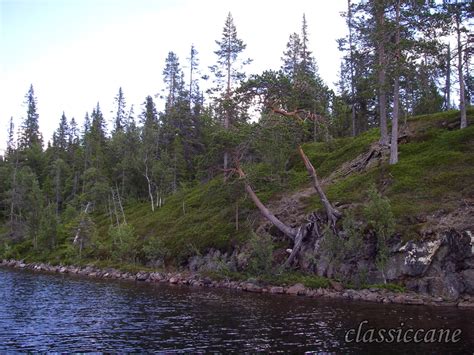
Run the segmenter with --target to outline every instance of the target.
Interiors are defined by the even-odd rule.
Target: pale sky
[[[232,13],[239,37],[248,45],[243,56],[253,58],[253,63],[246,68],[247,74],[260,73],[266,69],[278,69],[281,64],[281,57],[291,32],[300,32],[303,12],[308,22],[310,46],[318,64],[320,75],[331,88],[337,80],[341,55],[337,48],[336,39],[344,36],[347,30],[340,12],[346,10],[347,0],[259,0],[10,0],[0,0],[0,155],[6,144],[9,119],[13,116],[16,130],[25,114],[24,97],[32,83],[38,100],[39,124],[46,143],[58,125],[61,114],[65,111],[67,118],[75,117],[81,127],[86,110],[90,113],[98,101],[108,122],[112,122],[114,97],[122,86],[128,107],[133,104],[137,116],[141,111],[145,96],[160,93],[164,86],[162,76],[165,59],[169,51],[175,51],[186,74],[186,61],[192,43],[198,49],[201,73],[208,73],[208,66],[215,63],[216,40],[220,40],[227,13]]]

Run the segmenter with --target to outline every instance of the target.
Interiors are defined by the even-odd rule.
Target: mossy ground
[[[326,189],[329,199],[340,204],[359,204],[365,201],[368,187],[373,183],[389,198],[397,223],[397,232],[401,233],[404,239],[417,238],[417,218],[441,209],[445,212],[450,212],[460,205],[462,198],[474,198],[474,125],[474,110],[469,110],[468,115],[471,125],[461,131],[454,125],[459,119],[459,113],[454,111],[410,118],[407,123],[411,133],[406,143],[399,145],[399,162],[395,165],[383,164],[358,174],[353,174],[330,185]],[[368,148],[369,143],[378,139],[378,130],[374,129],[348,142],[327,155],[320,162],[320,173],[323,177],[340,166],[342,162],[348,161]],[[322,207],[316,195],[308,200],[308,210]],[[308,152],[318,148],[317,145],[307,145]]]

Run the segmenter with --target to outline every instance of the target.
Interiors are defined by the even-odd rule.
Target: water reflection
[[[124,281],[98,280],[76,276],[38,274],[25,271],[16,271],[0,268],[0,350],[73,351],[149,351],[168,350],[202,352],[218,351],[222,352],[265,351],[301,351],[385,352],[390,353],[411,352],[471,352],[474,347],[474,341],[468,337],[474,333],[473,317],[474,312],[455,308],[434,308],[418,306],[403,306],[319,300],[279,295],[263,295],[224,290],[197,289],[177,286],[144,284]],[[380,328],[398,327],[401,321],[413,328],[462,328],[462,342],[454,344],[360,344],[343,342],[347,330],[354,328],[363,320],[368,320],[371,327]]]

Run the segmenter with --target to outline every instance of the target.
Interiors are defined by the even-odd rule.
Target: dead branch
[[[298,232],[295,229],[288,226],[281,221],[269,210],[266,207],[260,200],[253,190],[249,183],[248,183],[246,179],[246,175],[240,166],[239,162],[237,160],[235,163],[237,173],[238,173],[240,178],[245,180],[245,187],[246,191],[260,211],[265,218],[266,218],[276,227],[284,234],[292,240],[295,240]]]
[[[316,173],[315,169],[301,147],[302,146],[298,146],[298,151],[311,178],[313,186],[317,192],[323,204],[326,211],[327,217],[329,222],[334,226],[339,218],[341,217],[341,213],[336,209],[332,206],[322,188]]]
[[[81,231],[84,226],[84,219],[81,219],[81,220],[76,231],[75,238],[74,237],[73,243],[74,245],[77,244],[80,238]],[[88,202],[83,213],[86,214],[88,213],[89,205],[90,207],[90,202]]]

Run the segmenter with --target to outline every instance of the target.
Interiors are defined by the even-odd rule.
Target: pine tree
[[[69,128],[68,124],[67,119],[64,112],[63,113],[60,120],[59,126],[53,135],[53,147],[54,147],[63,152],[66,151],[69,141]]]
[[[124,122],[126,118],[125,115],[126,115],[125,111],[126,103],[124,95],[121,86],[117,95],[114,100],[116,105],[116,111],[114,125],[113,133],[121,131],[123,131],[124,126]]]
[[[142,165],[141,170],[142,176],[144,176],[146,180],[148,188],[148,195],[150,200],[152,212],[155,210],[155,199],[156,187],[157,185],[153,175],[154,167],[159,156],[159,128],[158,117],[155,105],[151,96],[147,96],[144,105],[144,109],[141,115],[141,120],[143,124],[141,138],[142,143],[141,146],[141,161]]]
[[[451,21],[456,36],[457,60],[458,77],[459,87],[459,98],[460,122],[460,128],[462,129],[467,127],[466,98],[466,84],[464,76],[464,62],[463,57],[468,55],[469,46],[465,43],[463,43],[463,38],[468,31],[464,23],[472,14],[472,5],[465,2],[459,2],[457,1],[453,3],[451,2],[445,2],[445,9],[451,15]]]
[[[377,79],[378,101],[379,117],[380,135],[381,133],[380,142],[381,144],[387,146],[389,141],[388,137],[387,122],[387,83],[386,79],[387,63],[386,50],[387,32],[387,28],[385,20],[386,4],[386,0],[376,1],[378,0],[373,0],[372,9],[376,24],[374,34],[376,44],[377,66]]]
[[[189,62],[189,71],[190,77],[189,81],[188,98],[191,111],[194,108],[197,114],[199,114],[200,108],[202,105],[198,79],[196,78],[196,74],[199,74],[199,65],[198,52],[193,44],[191,45],[190,56],[187,58]]]
[[[283,57],[280,59],[283,61],[282,70],[289,78],[295,80],[299,69],[301,48],[301,41],[299,35],[296,33],[292,33],[289,38],[287,45],[287,50],[283,53]]]
[[[10,119],[8,131],[8,137],[6,150],[6,154],[5,156],[6,160],[10,160],[10,158],[12,155],[15,149],[14,132],[14,126],[13,117],[10,118]]]
[[[25,103],[27,106],[27,115],[23,122],[22,127],[22,134],[20,140],[20,145],[22,149],[32,148],[35,145],[42,146],[42,138],[41,134],[39,130],[39,115],[37,112],[37,100],[34,92],[33,85],[31,85],[25,97]]]
[[[177,97],[183,90],[184,81],[183,80],[183,74],[179,63],[179,59],[174,52],[170,51],[166,59],[165,63],[165,67],[163,73],[164,81],[166,85],[168,93],[166,106],[167,110],[172,109],[176,101]]]
[[[92,165],[98,169],[102,169],[105,165],[105,153],[107,141],[106,135],[106,131],[105,120],[101,110],[98,102],[96,106],[92,111],[91,118],[92,120],[90,128],[90,138],[89,142],[91,149],[91,159]]]
[[[217,87],[213,90],[221,93],[221,98],[218,102],[224,117],[223,124],[225,130],[231,129],[232,121],[237,117],[232,117],[234,109],[232,102],[232,90],[235,83],[245,79],[245,73],[239,70],[241,66],[250,63],[250,59],[239,62],[240,56],[247,46],[242,40],[238,38],[237,31],[233,18],[230,11],[225,22],[221,40],[216,42],[218,49],[214,52],[217,56],[217,64],[209,68],[216,78]],[[224,170],[228,169],[228,152],[224,152]]]

